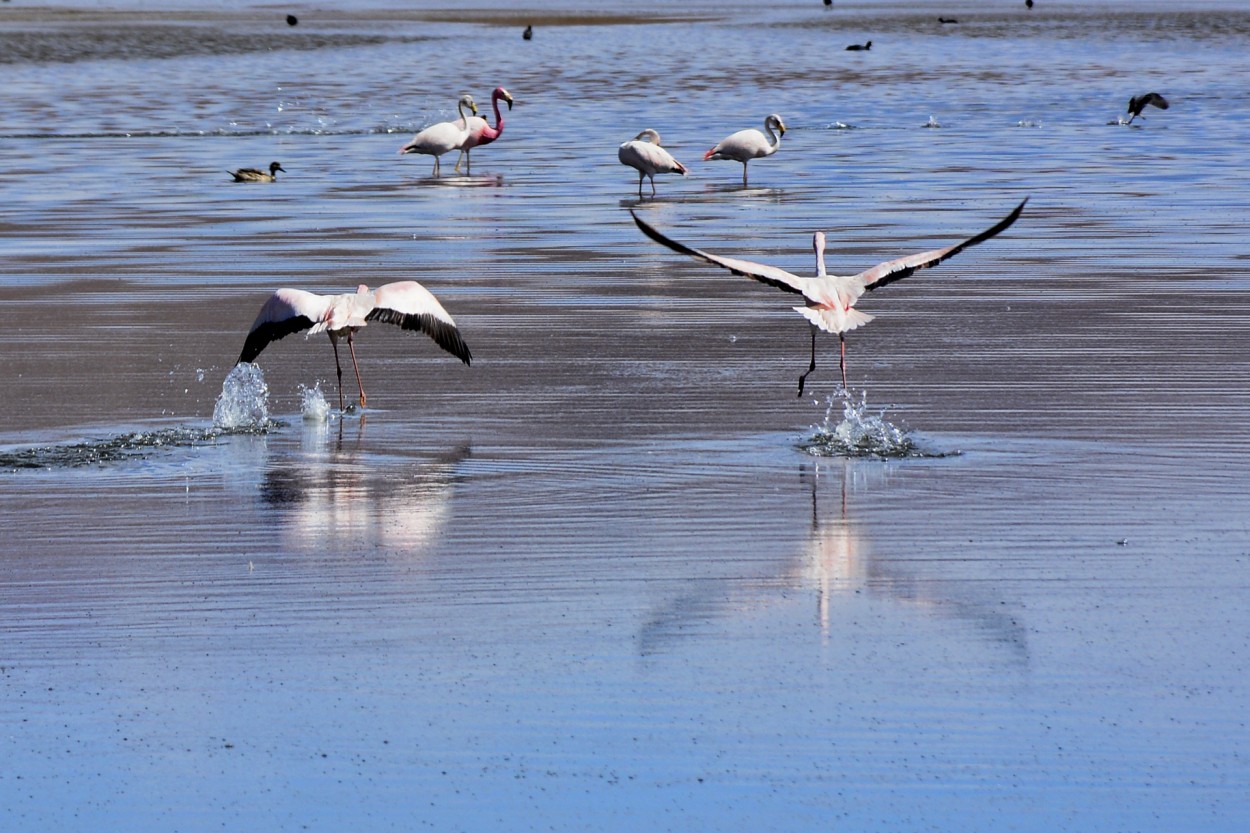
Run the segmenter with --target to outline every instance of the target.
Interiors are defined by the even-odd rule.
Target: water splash
[[[214,407],[213,424],[216,428],[228,431],[265,431],[270,425],[268,404],[269,390],[261,368],[248,362],[241,362],[234,367],[223,382],[223,387]]]
[[[927,128],[939,128],[942,126],[936,119],[934,115],[930,115],[929,120],[924,124],[920,127]]]
[[[886,419],[886,409],[882,408],[875,413],[870,413],[865,392],[857,403],[847,391],[829,398],[823,424],[812,427],[813,434],[799,446],[811,456],[889,459],[944,457],[948,454],[924,451],[907,431],[894,425]],[[841,405],[841,418],[837,422],[837,405]]]
[[[331,414],[331,408],[320,388],[319,381],[311,388],[301,385],[299,387],[301,398],[301,412],[305,421],[312,422],[325,422]]]

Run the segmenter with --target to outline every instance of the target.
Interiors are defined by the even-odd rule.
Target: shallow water
[[[1250,814],[1247,666],[1250,266],[1245,254],[1250,16],[1232,3],[958,6],[919,12],[904,4],[644,5],[626,15],[562,3],[520,12],[359,3],[303,12],[293,29],[274,8],[227,2],[169,14],[140,3],[0,8],[0,275],[5,413],[0,425],[0,520],[7,532],[1,581],[0,826],[6,830],[221,829],[747,829],[1122,830],[1237,829]],[[339,416],[330,347],[295,335],[265,350],[266,429],[238,434],[213,427],[215,405],[257,308],[278,285],[329,292],[405,279],[421,280],[456,318],[475,358],[468,369],[413,334],[371,326],[357,340],[371,409]],[[806,395],[794,397],[810,344],[792,297],[656,247],[631,224],[628,207],[682,242],[811,274],[811,232],[825,230],[834,273],[947,243],[991,225],[1026,195],[1029,207],[1008,233],[862,299],[874,322],[847,337],[853,426],[912,441],[923,454],[846,457],[816,436],[839,428],[836,340],[824,337]],[[430,160],[395,154],[411,133],[503,83],[517,98],[502,139],[473,153],[473,175],[430,178]],[[777,155],[754,163],[746,190],[737,164],[699,161],[707,146],[778,111],[790,128]],[[657,198],[641,200],[614,147],[652,126],[692,175],[659,177]],[[289,172],[272,186],[233,185],[224,171],[278,159]],[[1149,88],[1173,103],[1129,127],[1107,124]]]

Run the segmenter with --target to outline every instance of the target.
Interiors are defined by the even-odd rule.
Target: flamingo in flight
[[[459,100],[457,106],[460,117],[458,121],[441,122],[430,126],[419,132],[405,145],[400,149],[399,154],[417,153],[434,156],[433,176],[440,176],[440,156],[463,146],[471,131],[465,115],[465,108],[469,108],[474,116],[478,111],[472,96],[465,94]]]
[[[655,129],[647,128],[638,134],[634,139],[621,144],[618,150],[618,159],[622,164],[635,168],[639,173],[638,196],[642,200],[642,184],[644,176],[650,178],[653,198],[656,194],[654,179],[655,173],[679,173],[684,176],[688,174],[688,169],[674,158],[667,150],[662,147],[659,133]]]
[[[431,292],[415,281],[402,281],[384,285],[373,291],[362,283],[354,294],[321,295],[298,289],[284,288],[277,290],[263,305],[252,326],[236,363],[253,362],[270,343],[296,332],[308,330],[309,335],[325,331],[329,335],[335,354],[340,410],[344,410],[341,367],[337,346],[339,338],[346,337],[360,391],[360,407],[366,407],[366,398],[353,345],[353,334],[371,322],[395,324],[406,330],[418,330],[430,336],[439,347],[470,365],[471,355],[454,321]]]
[[[513,97],[504,87],[496,87],[492,93],[492,102],[496,123],[494,127],[490,126],[486,119],[479,116],[473,116],[468,119],[469,134],[461,146],[461,152],[454,169],[458,173],[462,161],[466,161],[466,173],[471,172],[471,161],[469,153],[474,147],[485,145],[495,141],[502,133],[504,129],[504,120],[499,109],[499,100],[506,101],[509,111],[513,104]]]
[[[669,238],[630,212],[639,228],[651,239],[676,251],[789,292],[802,295],[807,305],[793,308],[811,322],[811,360],[808,370],[799,377],[798,396],[802,395],[806,378],[816,367],[815,341],[817,329],[838,334],[840,345],[840,365],[843,389],[847,391],[845,333],[870,322],[874,317],[853,308],[862,294],[906,277],[918,270],[935,266],[967,248],[988,240],[1010,227],[1018,219],[1027,201],[1027,197],[1009,215],[987,230],[953,245],[888,261],[852,276],[827,275],[824,262],[825,234],[817,231],[813,236],[817,275],[813,278],[801,277],[776,267],[735,258],[720,256],[689,247]]]
[[[705,153],[704,160],[732,160],[741,162],[743,166],[743,187],[747,187],[747,164],[749,160],[773,155],[779,148],[781,137],[785,134],[786,128],[780,116],[776,114],[771,114],[766,117],[764,124],[768,137],[758,129],[746,129],[733,133]]]

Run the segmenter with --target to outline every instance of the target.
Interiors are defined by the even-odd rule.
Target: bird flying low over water
[[[460,118],[456,121],[441,122],[430,126],[419,132],[405,145],[400,149],[399,154],[417,153],[434,156],[433,176],[438,176],[440,172],[440,156],[450,151],[461,148],[468,139],[471,130],[465,112],[467,107],[475,117],[478,111],[472,96],[466,94],[459,99],[457,106]]]
[[[244,168],[233,171],[226,171],[233,176],[235,182],[263,182],[270,183],[276,181],[276,172],[281,171],[286,172],[279,162],[275,161],[270,163],[268,174],[261,170],[249,168]]]
[[[504,130],[504,120],[499,108],[499,100],[507,102],[508,110],[512,109],[513,97],[504,87],[496,87],[492,93],[492,104],[496,121],[495,127],[491,127],[485,118],[474,116],[467,118],[469,134],[460,147],[461,152],[454,169],[458,173],[462,159],[466,164],[466,173],[471,172],[470,150],[476,147],[486,145],[491,143],[501,136]]]
[[[793,308],[811,322],[811,361],[808,369],[798,380],[798,395],[802,395],[806,378],[816,368],[815,341],[817,329],[838,334],[840,343],[840,365],[843,389],[847,390],[845,351],[845,333],[868,323],[874,318],[853,307],[862,294],[906,277],[918,270],[935,266],[965,249],[990,239],[1010,227],[1018,219],[1027,201],[1027,197],[1005,218],[989,229],[953,245],[884,262],[852,276],[827,275],[824,262],[825,234],[817,231],[813,236],[817,275],[812,278],[801,277],[779,268],[746,260],[716,255],[690,247],[669,238],[642,220],[631,209],[631,214],[641,231],[653,240],[678,252],[781,289],[804,297],[807,305]]]
[[[1127,112],[1131,114],[1127,123],[1131,124],[1134,118],[1141,116],[1143,109],[1147,106],[1153,106],[1157,108],[1165,110],[1169,108],[1169,103],[1163,96],[1156,92],[1150,92],[1140,96],[1132,97],[1128,104]]]
[[[402,281],[384,285],[373,291],[362,283],[354,294],[321,295],[298,289],[284,288],[277,290],[263,305],[252,326],[236,363],[253,362],[270,343],[293,333],[308,330],[310,335],[326,331],[334,348],[338,381],[340,411],[344,409],[342,386],[342,371],[337,348],[339,337],[346,337],[360,391],[360,406],[366,407],[366,398],[353,346],[353,334],[370,322],[395,324],[406,330],[418,330],[430,336],[438,346],[467,365],[471,364],[471,355],[454,321],[431,292],[415,281]]]
[[[747,164],[749,160],[772,155],[779,149],[781,137],[785,134],[787,128],[778,114],[771,114],[766,117],[764,124],[768,137],[761,131],[751,128],[733,133],[705,153],[704,160],[730,160],[742,162],[743,167],[743,186],[747,187]]]
[[[639,173],[638,197],[642,199],[642,184],[644,176],[650,178],[653,198],[656,194],[654,179],[655,173],[678,173],[684,176],[688,173],[687,168],[675,159],[667,150],[662,147],[659,133],[655,129],[647,128],[640,132],[634,139],[621,144],[618,150],[618,159],[624,165],[635,168]]]

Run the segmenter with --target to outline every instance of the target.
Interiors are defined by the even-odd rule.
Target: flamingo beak
[[[513,103],[513,98],[509,95],[504,98],[507,104],[509,111],[512,109]]]

